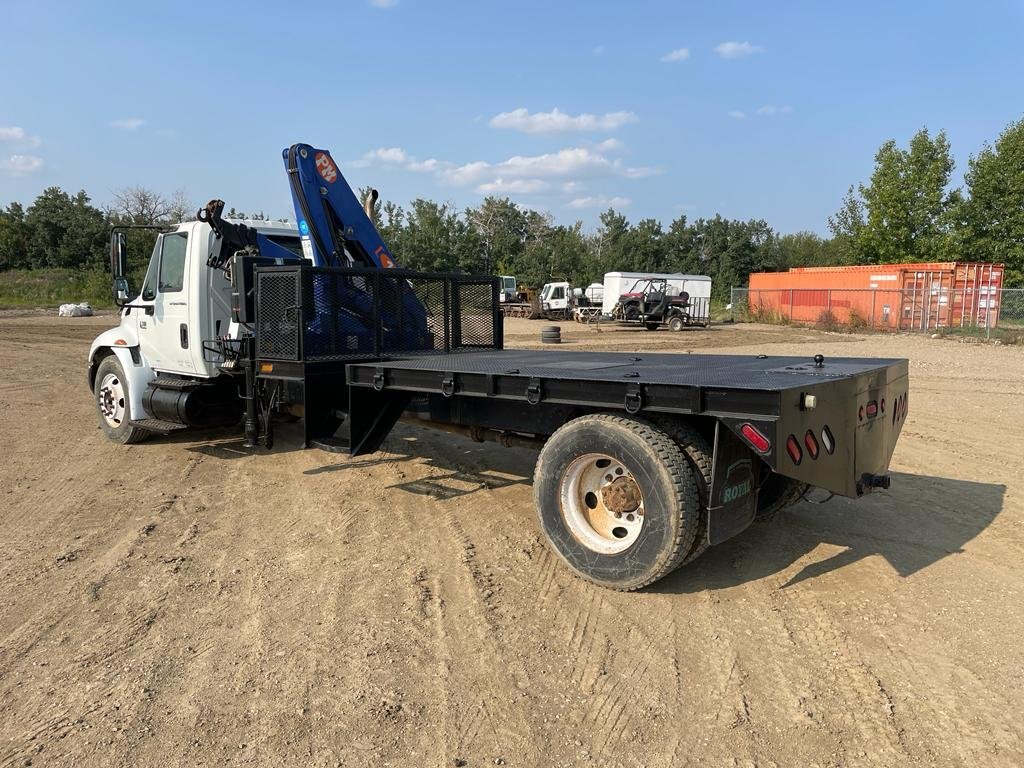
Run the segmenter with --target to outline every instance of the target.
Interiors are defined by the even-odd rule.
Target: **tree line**
[[[583,287],[609,271],[698,273],[712,276],[716,298],[727,298],[730,287],[744,285],[751,271],[783,270],[788,267],[926,261],[985,261],[1007,263],[1007,285],[1024,285],[1024,120],[1010,124],[997,140],[969,159],[963,189],[950,187],[954,165],[947,135],[920,130],[905,148],[887,140],[875,155],[873,172],[868,182],[851,186],[839,210],[828,219],[829,238],[808,231],[781,235],[764,220],[735,220],[718,215],[691,221],[682,214],[665,226],[653,217],[630,222],[623,213],[610,209],[601,214],[595,231],[584,232],[582,222],[555,224],[550,214],[522,207],[507,198],[487,197],[478,206],[460,209],[448,203],[418,198],[406,206],[378,199],[374,215],[385,240],[401,265],[413,270],[478,272],[515,275],[520,282],[534,286],[561,279]],[[111,204],[97,208],[83,190],[73,195],[50,186],[27,208],[15,202],[0,210],[0,269],[47,267],[101,268],[106,264],[109,227],[113,224],[168,223],[192,218],[195,208],[180,191],[168,199],[141,186],[117,191]],[[260,211],[247,218],[267,218]],[[232,208],[227,214],[246,218]]]

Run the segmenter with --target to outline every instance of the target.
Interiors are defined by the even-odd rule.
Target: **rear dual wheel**
[[[608,414],[593,414],[570,421],[551,436],[541,452],[535,475],[535,499],[543,531],[560,558],[579,576],[602,586],[620,590],[636,590],[662,578],[687,559],[701,530],[702,503],[696,475],[682,448],[664,431],[644,422]]]

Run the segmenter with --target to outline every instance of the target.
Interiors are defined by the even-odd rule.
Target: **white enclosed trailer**
[[[692,275],[677,273],[612,272],[604,274],[604,287],[602,303],[602,314],[611,314],[621,295],[631,292],[635,287],[651,279],[666,279],[670,295],[678,295],[684,291],[693,299],[703,299],[709,302],[711,295],[711,277],[703,275]]]

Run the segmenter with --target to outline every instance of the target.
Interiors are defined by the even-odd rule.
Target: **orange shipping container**
[[[773,315],[796,322],[812,323],[829,320],[841,323],[899,330],[923,330],[947,327],[994,326],[998,319],[1000,290],[1002,286],[1003,264],[945,262],[796,268],[783,272],[750,274],[748,305],[755,314]]]

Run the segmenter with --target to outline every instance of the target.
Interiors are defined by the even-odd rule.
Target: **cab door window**
[[[187,233],[174,233],[163,236],[162,241],[158,286],[161,293],[174,293],[181,292],[183,288],[187,248]]]

